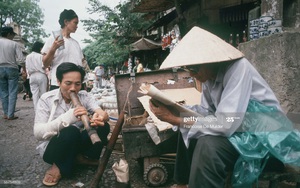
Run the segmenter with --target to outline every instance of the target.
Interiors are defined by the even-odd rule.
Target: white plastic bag
[[[116,176],[117,180],[117,182],[124,183],[130,182],[129,181],[129,167],[127,161],[124,159],[120,159],[119,163],[117,162],[114,163],[112,167],[113,170]]]

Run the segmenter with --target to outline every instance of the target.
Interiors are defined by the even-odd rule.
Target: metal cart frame
[[[167,180],[168,176],[167,171],[163,163],[165,162],[170,163],[175,161],[177,142],[177,133],[172,130],[168,130],[159,132],[160,139],[165,140],[156,146],[152,140],[147,130],[144,125],[138,125],[138,123],[130,123],[124,125],[122,129],[122,135],[125,153],[125,157],[127,160],[131,159],[142,160],[144,168],[144,180],[146,184],[150,186],[162,186]],[[115,79],[116,81],[116,91],[118,107],[118,112],[121,112],[126,104],[127,118],[137,118],[143,115],[144,111],[145,111],[142,105],[137,98],[143,95],[137,92],[141,84],[146,82],[152,84],[159,89],[174,89],[195,87],[195,83],[189,82],[190,77],[188,72],[178,69],[169,69],[167,70],[161,70],[148,72],[116,75]],[[132,90],[127,99],[127,94],[130,87],[132,87]],[[167,80],[173,80],[175,84],[168,84]],[[128,104],[124,103],[128,100]]]

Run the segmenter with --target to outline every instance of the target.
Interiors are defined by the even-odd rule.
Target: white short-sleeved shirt
[[[29,75],[33,74],[35,72],[40,72],[44,74],[46,74],[45,70],[43,68],[42,55],[38,53],[34,52],[33,52],[27,56],[26,59],[26,69]]]
[[[96,66],[98,67],[95,67],[94,71],[96,75],[96,76],[100,77],[104,75],[104,68],[100,68],[100,66]]]
[[[75,39],[71,38],[65,38],[64,36],[64,48],[63,50],[57,49],[55,53],[53,61],[51,65],[51,69],[50,73],[51,77],[51,85],[55,85],[58,86],[56,76],[56,70],[59,65],[64,62],[69,62],[82,66],[82,61],[84,57],[81,49],[79,44]],[[55,40],[53,36],[50,36],[41,50],[42,54],[47,54],[49,51],[54,41]]]

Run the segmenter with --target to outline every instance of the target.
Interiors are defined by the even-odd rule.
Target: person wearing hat
[[[24,62],[25,58],[24,57],[21,49],[18,43],[14,42],[13,39],[17,33],[14,32],[12,27],[1,27],[0,50],[0,95],[2,104],[3,112],[3,119],[12,120],[19,118],[14,114],[16,105],[18,91],[19,71],[19,67],[17,61]]]
[[[149,102],[151,111],[161,120],[168,122],[179,127],[179,136],[174,176],[174,179],[177,183],[177,187],[201,188],[224,187],[229,172],[232,172],[237,161],[241,154],[234,143],[234,137],[243,124],[244,117],[250,104],[254,101],[262,106],[273,108],[284,117],[285,116],[275,95],[265,80],[244,56],[240,51],[213,34],[198,27],[194,27],[185,35],[181,41],[167,57],[159,68],[164,69],[175,67],[181,67],[190,72],[190,75],[202,83],[202,88],[201,103],[190,108],[200,114],[199,117],[190,118],[183,114],[179,115],[176,114],[166,106],[158,102]],[[282,166],[284,165],[276,159],[274,162]],[[244,172],[239,171],[241,175]]]
[[[57,67],[63,62],[71,62],[77,65],[83,66],[84,56],[79,44],[76,40],[72,38],[70,34],[76,32],[78,26],[79,20],[77,14],[71,9],[64,9],[61,13],[58,21],[60,25],[63,38],[64,39],[60,39],[58,35],[57,37],[51,36],[49,37],[41,51],[43,55],[43,64],[45,68],[50,67],[50,73],[51,77],[50,82],[50,91],[59,87],[55,76]]]

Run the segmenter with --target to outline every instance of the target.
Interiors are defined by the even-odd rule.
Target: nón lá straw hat
[[[159,69],[165,69],[173,67],[187,66],[201,64],[213,63],[233,60],[238,59],[245,56],[244,54],[234,47],[217,36],[205,30],[195,26],[186,34],[175,48],[171,52],[166,58],[161,65]]]

